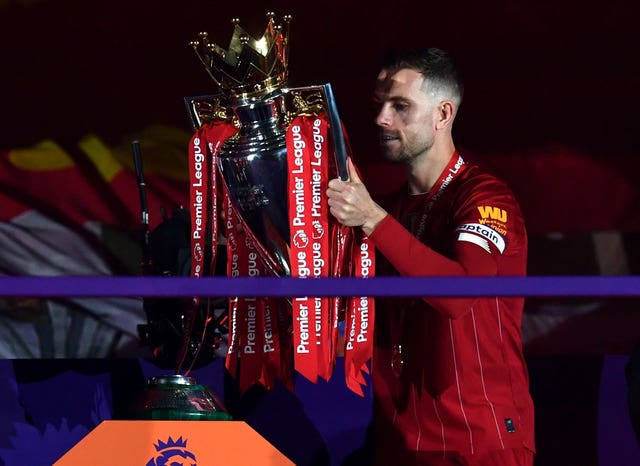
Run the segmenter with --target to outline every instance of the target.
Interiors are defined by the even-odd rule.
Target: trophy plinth
[[[206,386],[197,384],[195,378],[181,375],[169,375],[167,376],[154,377],[148,380],[147,385],[135,407],[136,418],[144,420],[233,420],[220,401]]]

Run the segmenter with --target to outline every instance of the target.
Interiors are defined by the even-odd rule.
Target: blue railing
[[[2,276],[0,280],[0,296],[11,297],[154,297],[223,296],[289,297],[306,296],[430,296],[434,297],[507,296],[540,297],[640,297],[640,276],[541,276],[519,277],[414,277],[330,278],[301,279],[297,278],[230,278],[208,277],[204,278],[174,277],[69,276],[44,277],[40,276]]]

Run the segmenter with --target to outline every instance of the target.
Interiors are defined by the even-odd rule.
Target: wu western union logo
[[[478,206],[479,213],[483,219],[491,218],[491,219],[500,221],[506,223],[507,221],[507,212],[504,210],[496,207],[486,206]]]

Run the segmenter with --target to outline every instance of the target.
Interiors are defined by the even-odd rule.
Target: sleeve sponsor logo
[[[483,219],[488,219],[488,218],[499,221],[505,223],[507,222],[507,212],[504,210],[499,208],[488,206],[478,206],[479,213]]]
[[[460,241],[466,241],[471,242],[480,246],[484,249],[490,252],[488,245],[489,241],[494,244],[501,254],[503,253],[506,246],[506,243],[504,237],[494,229],[488,226],[478,223],[470,223],[458,226],[456,230],[461,232],[457,239]]]
[[[488,225],[502,235],[507,235],[507,212],[503,209],[490,206],[478,206],[477,208],[480,214],[479,223],[483,225]]]

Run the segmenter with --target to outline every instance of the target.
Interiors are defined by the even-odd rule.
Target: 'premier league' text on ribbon
[[[328,153],[326,141],[327,121],[322,118],[297,117],[289,128],[288,133],[289,173],[292,276],[304,278],[326,277],[330,273],[330,255],[328,209],[324,195],[328,179],[327,157]],[[315,382],[319,373],[325,374],[329,364],[325,359],[331,354],[330,347],[329,317],[330,303],[329,298],[311,297],[297,297],[292,302],[294,321],[294,361],[296,369],[307,378]]]

